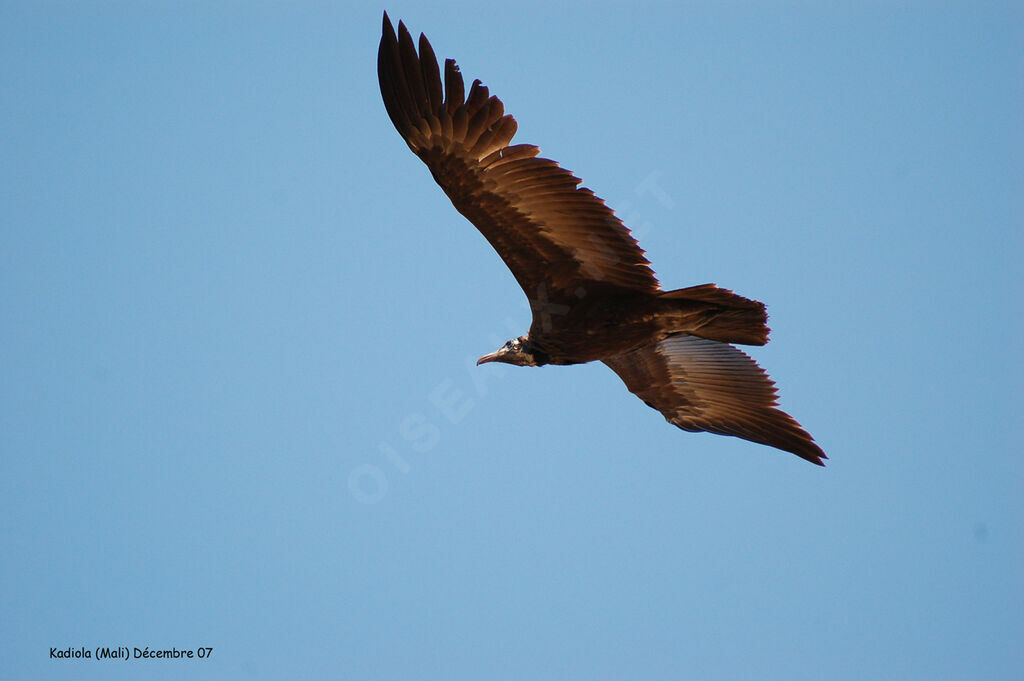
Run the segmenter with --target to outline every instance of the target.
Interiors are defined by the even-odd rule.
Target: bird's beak
[[[476,364],[478,366],[485,363],[497,361],[501,351],[500,349],[496,351],[483,356],[479,358]]]

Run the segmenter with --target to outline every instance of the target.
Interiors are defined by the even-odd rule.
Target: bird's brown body
[[[661,294],[650,294],[625,291],[603,291],[566,305],[549,303],[534,311],[534,320],[528,335],[533,350],[542,354],[546,361],[537,364],[571,365],[599,360],[629,352],[677,333],[687,333],[714,340],[761,345],[767,340],[766,316],[762,305],[715,287],[695,287]],[[709,300],[710,294],[722,300]]]
[[[421,34],[418,54],[413,39],[400,21],[397,35],[385,13],[378,62],[380,88],[389,117],[412,151],[426,164],[457,210],[473,223],[501,256],[528,298],[534,318],[528,334],[481,358],[480,363],[495,361],[524,366],[563,365],[602,361],[616,372],[631,391],[681,429],[736,436],[783,449],[819,465],[826,456],[806,431],[777,405],[774,383],[756,363],[732,344],[764,345],[768,339],[765,305],[711,284],[664,292],[634,238],[612,211],[573,175],[542,156],[534,145],[510,145],[517,123],[477,80],[467,94],[456,62],[446,59],[443,77],[429,42]]]

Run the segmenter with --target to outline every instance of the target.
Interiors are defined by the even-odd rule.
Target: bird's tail
[[[714,341],[752,345],[763,345],[767,343],[770,329],[767,325],[767,313],[763,303],[743,297],[711,283],[665,292],[658,297],[662,300],[670,303],[672,311],[684,313],[689,328],[678,329]],[[695,319],[699,321],[695,329],[691,326]]]

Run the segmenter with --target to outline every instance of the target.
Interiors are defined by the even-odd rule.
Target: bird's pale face
[[[526,337],[522,336],[508,341],[496,351],[482,357],[478,360],[477,365],[490,362],[501,362],[521,366],[537,366],[534,357],[527,349]]]

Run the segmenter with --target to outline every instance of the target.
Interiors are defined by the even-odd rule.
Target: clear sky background
[[[1024,247],[1024,11],[1019,3],[524,3],[393,3],[385,8],[498,94],[521,124],[518,137],[578,174],[634,228],[666,288],[714,282],[768,303],[773,342],[750,352],[779,382],[782,402],[831,456],[827,469],[740,439],[683,433],[635,398],[604,365],[526,369],[472,363],[530,325],[522,293],[489,244],[454,209],[392,127],[379,96],[375,64],[383,5],[330,3],[3,3],[0,7],[0,670],[0,679],[737,679],[1015,679],[1024,667],[1024,527],[1022,258]],[[49,660],[50,647],[211,648],[212,660]]]

